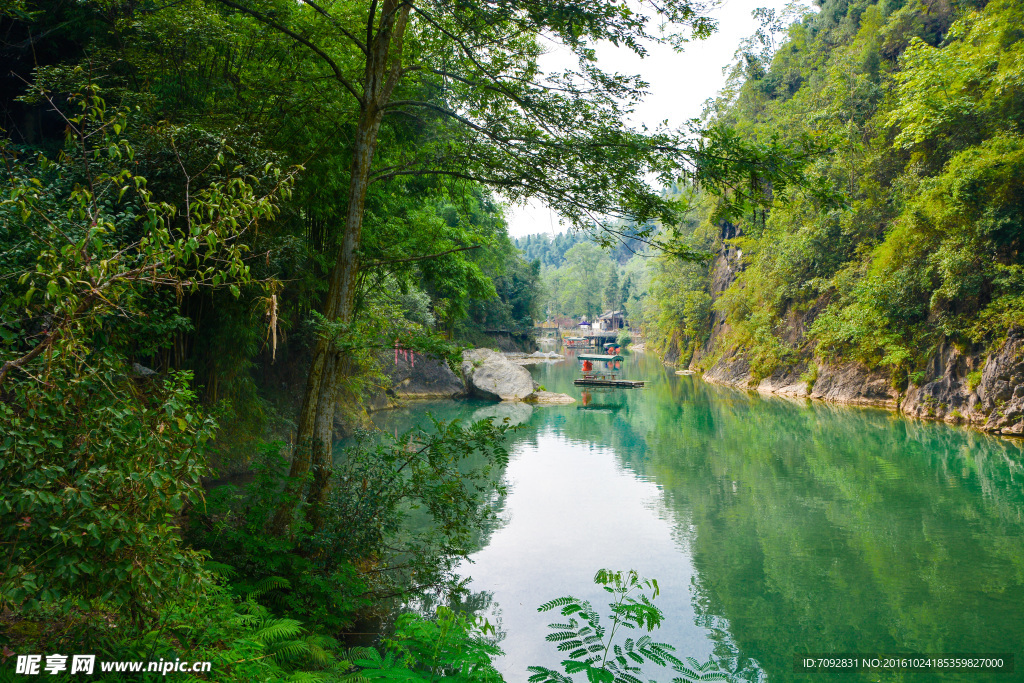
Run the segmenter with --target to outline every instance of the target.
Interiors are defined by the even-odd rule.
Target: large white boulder
[[[506,401],[521,401],[534,391],[534,383],[529,371],[517,364],[510,362],[500,353],[487,349],[473,349],[463,352],[462,372],[469,393],[486,399]]]

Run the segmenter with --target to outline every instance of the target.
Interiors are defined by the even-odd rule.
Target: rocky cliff
[[[796,361],[777,369],[772,375],[758,380],[751,371],[750,364],[742,349],[729,353],[711,362],[728,327],[721,313],[712,311],[710,338],[694,354],[689,369],[701,372],[705,381],[753,389],[760,392],[853,404],[882,406],[914,417],[970,424],[993,433],[1008,435],[1024,435],[1024,329],[1019,328],[993,349],[962,349],[948,342],[941,345],[929,358],[923,375],[902,390],[895,387],[886,369],[872,369],[856,363],[831,364],[813,356],[803,342],[807,327],[823,307],[823,303],[805,312],[787,314],[782,336],[791,348],[804,349]],[[712,267],[711,294],[715,299],[731,285],[743,268],[742,253],[727,245],[722,247]],[[722,227],[722,240],[737,236],[736,228]]]

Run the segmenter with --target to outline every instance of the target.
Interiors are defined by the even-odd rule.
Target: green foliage
[[[632,325],[641,327],[647,348],[673,361],[687,362],[695,349],[708,339],[711,304],[708,260],[695,260],[650,249],[630,260],[623,270],[621,297]],[[686,188],[676,189],[680,196],[687,196],[692,209],[686,221],[673,229],[675,241],[684,244],[687,252],[706,253],[713,243],[714,230],[708,220],[711,207],[708,197]]]
[[[201,502],[200,476],[207,473],[202,447],[217,425],[196,411],[186,375],[158,382],[134,381],[125,376],[126,369],[108,360],[96,362],[85,371],[73,372],[57,353],[44,382],[10,382],[0,409],[0,429],[4,434],[0,459],[0,512],[5,520],[0,532],[7,554],[0,594],[6,607],[32,611],[55,604],[87,610],[93,605],[127,610],[137,619],[150,616],[170,593],[193,590],[207,580],[200,554],[182,547],[174,519],[188,506]]]
[[[801,374],[800,379],[805,383],[808,396],[812,393],[819,374],[818,364],[812,361],[808,363],[807,369]]]
[[[461,347],[426,328],[416,317],[422,318],[423,311],[410,310],[405,296],[398,292],[382,288],[367,293],[361,304],[360,315],[349,322],[332,322],[315,311],[311,313],[308,329],[312,336],[325,338],[358,371],[349,373],[342,380],[341,387],[350,403],[357,404],[388,388],[390,380],[384,372],[382,360],[396,345],[454,363],[460,360]]]
[[[310,536],[308,527],[301,527],[293,537],[283,538],[266,533],[267,522],[283,496],[280,484],[286,470],[282,443],[273,443],[265,445],[253,463],[253,480],[241,492],[234,486],[217,487],[209,492],[205,509],[190,516],[191,526],[186,537],[194,547],[203,548],[215,562],[214,566],[229,578],[231,588],[240,598],[265,604],[276,612],[330,631],[335,631],[350,625],[355,613],[369,604],[366,584],[348,556],[316,557],[302,551]]]
[[[7,164],[3,177],[7,187],[0,206],[3,242],[14,247],[0,265],[17,278],[17,284],[5,288],[2,303],[8,333],[21,333],[23,355],[15,355],[20,347],[8,343],[0,376],[0,383],[12,371],[58,344],[67,354],[80,354],[93,335],[112,336],[110,321],[119,313],[144,311],[143,287],[195,292],[202,287],[226,287],[237,298],[240,286],[252,281],[245,257],[248,247],[240,238],[260,220],[272,220],[277,212],[276,198],[287,195],[290,179],[270,166],[264,171],[278,180],[265,195],[256,191],[257,178],[230,177],[203,183],[198,176],[187,205],[181,208],[153,200],[145,179],[126,169],[134,163],[134,151],[122,134],[128,121],[123,113],[109,112],[94,86],[71,100],[81,113],[67,119],[67,144],[56,160],[17,153],[7,141],[0,141],[0,154]],[[207,172],[218,175],[228,160],[223,152],[210,162]],[[45,334],[33,327],[44,315],[50,319]]]
[[[708,266],[704,264],[680,262],[670,257],[660,257],[651,266],[649,301],[643,310],[643,327],[646,341],[652,350],[665,356],[687,362],[694,349],[704,343],[708,336],[712,299],[708,289],[707,274]]]
[[[557,609],[563,617],[570,617],[563,623],[549,624],[553,632],[545,636],[548,642],[557,643],[558,650],[567,654],[561,665],[564,673],[541,666],[530,666],[530,683],[571,683],[577,674],[583,674],[590,683],[640,683],[644,665],[655,665],[683,675],[672,678],[673,683],[692,680],[727,680],[727,675],[719,673],[712,662],[701,665],[688,657],[689,667],[674,654],[675,648],[668,644],[656,642],[648,635],[617,641],[616,636],[619,629],[651,632],[662,624],[664,614],[652,603],[658,594],[658,583],[654,580],[641,578],[635,571],[619,572],[603,569],[595,575],[594,582],[614,597],[609,606],[610,629],[601,624],[601,616],[589,602],[569,596],[554,599],[540,606],[537,611],[545,612]]]
[[[361,432],[339,458],[333,475],[331,494],[322,512],[325,522],[317,533],[301,522],[287,538],[267,534],[265,528],[288,490],[280,488],[287,464],[282,443],[267,444],[254,464],[254,480],[242,490],[230,485],[210,491],[205,512],[193,514],[189,539],[228,569],[234,592],[267,605],[277,612],[332,632],[350,626],[358,611],[421,586],[450,584],[455,562],[472,551],[479,534],[494,523],[493,501],[505,493],[497,478],[508,457],[501,441],[509,426],[485,420],[465,427],[457,422],[435,422],[431,430],[415,430],[398,436]]]
[[[979,369],[971,372],[967,374],[967,376],[969,391],[973,392],[979,385],[981,381],[983,372]]]
[[[545,287],[551,296],[550,313],[576,318],[584,316],[591,321],[604,310],[605,292],[614,276],[617,283],[617,266],[599,246],[591,242],[580,242],[567,251],[564,258],[564,265],[556,270],[548,270],[545,274]]]
[[[507,330],[516,331],[531,328],[539,314],[541,298],[540,273],[540,262],[526,260],[515,248],[507,233],[507,227],[498,207],[492,201],[479,201],[472,205],[468,220],[482,225],[493,224],[493,233],[486,252],[474,251],[472,256],[494,287],[486,292],[481,290],[465,307],[465,318],[457,335],[470,341],[475,345],[490,345],[490,343],[468,340],[474,331],[480,333],[485,330]],[[448,303],[446,310],[452,310]]]
[[[207,474],[206,444],[216,430],[216,421],[198,407],[186,372],[145,380],[129,361],[135,341],[151,343],[146,337],[159,331],[162,323],[147,325],[150,292],[163,287],[173,292],[220,286],[238,294],[239,286],[252,282],[240,236],[258,220],[276,216],[276,198],[287,191],[289,180],[270,167],[263,170],[275,179],[268,194],[257,193],[254,178],[223,177],[196,181],[189,203],[179,208],[153,201],[145,179],[130,171],[135,154],[123,136],[128,120],[123,112],[110,112],[94,87],[72,97],[71,105],[81,113],[66,118],[67,146],[54,158],[18,153],[7,140],[0,142],[5,190],[0,205],[0,243],[11,246],[0,260],[10,280],[0,292],[0,382],[3,455],[0,459],[0,537],[9,550],[0,593],[4,606],[31,612],[48,609],[124,609],[137,627],[150,620],[169,594],[201,588],[209,580],[199,553],[183,548],[176,530],[179,517],[201,501],[200,476]],[[222,170],[223,154],[210,163],[211,172]]]
[[[396,622],[394,636],[385,640],[383,655],[374,648],[360,648],[352,652],[353,663],[361,670],[351,675],[354,680],[379,680],[428,682],[440,680],[468,683],[499,683],[504,680],[491,663],[492,658],[504,654],[488,635],[494,630],[486,621],[477,617],[457,613],[445,607],[439,607],[431,619],[409,613],[401,615]]]
[[[101,619],[87,619],[88,614],[72,613],[48,633],[32,640],[18,639],[11,643],[21,651],[61,652],[83,650],[95,653],[100,661],[210,661],[210,672],[186,680],[210,680],[228,683],[260,683],[304,680],[311,681],[339,680],[351,667],[335,639],[311,632],[296,620],[275,618],[267,609],[252,601],[243,601],[233,597],[223,586],[207,584],[202,590],[179,595],[164,604],[153,627],[139,630],[121,621],[116,612],[104,612]],[[126,679],[124,673],[102,673],[97,665],[93,680],[112,683]],[[71,681],[77,677],[65,675],[56,679]],[[24,631],[30,623],[23,621],[17,626]],[[47,622],[33,622],[37,627]]]
[[[624,349],[632,342],[632,337],[628,329],[622,327],[619,331],[616,337],[616,341],[618,345]]]
[[[539,260],[543,266],[558,268],[563,266],[566,252],[576,245],[591,240],[590,236],[582,232],[570,231],[556,233],[553,237],[546,233],[533,234],[514,239],[516,247],[521,250],[525,259],[529,261]]]

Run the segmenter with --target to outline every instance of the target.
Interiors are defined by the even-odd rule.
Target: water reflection
[[[543,639],[549,618],[534,611],[546,599],[569,593],[602,602],[589,580],[599,567],[632,568],[659,579],[663,592],[659,602],[669,618],[658,638],[676,644],[682,653],[700,658],[716,652],[742,680],[820,680],[792,672],[792,656],[798,652],[1014,652],[1020,660],[1024,631],[1024,474],[1020,442],[993,438],[970,430],[902,419],[883,411],[784,400],[709,385],[692,376],[678,376],[649,356],[627,356],[621,376],[648,380],[646,389],[591,393],[586,402],[572,382],[574,361],[535,368],[536,381],[581,400],[574,406],[544,406],[519,415],[516,408],[449,403],[430,406],[454,417],[504,410],[527,426],[514,436],[504,514],[506,522],[461,571],[473,578],[472,589],[493,593],[492,613],[500,605],[507,656],[500,666],[510,681],[525,680],[525,666],[557,664],[559,657]],[[864,672],[827,680],[1024,680],[1022,674],[940,673],[888,675]],[[416,420],[419,407],[381,417],[395,428]]]

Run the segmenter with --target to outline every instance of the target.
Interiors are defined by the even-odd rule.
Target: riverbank
[[[944,421],[951,424],[965,424],[993,434],[1008,436],[1024,436],[1024,334],[1018,333],[1009,337],[1001,346],[989,353],[965,351],[951,344],[943,344],[929,359],[924,372],[903,390],[894,387],[889,373],[880,369],[871,369],[856,363],[831,364],[820,359],[803,361],[778,369],[768,377],[756,378],[744,353],[739,352],[722,359],[701,373],[704,381],[783,396],[827,401],[842,404],[877,406],[911,417]],[[700,372],[700,365],[692,361],[689,369]]]

